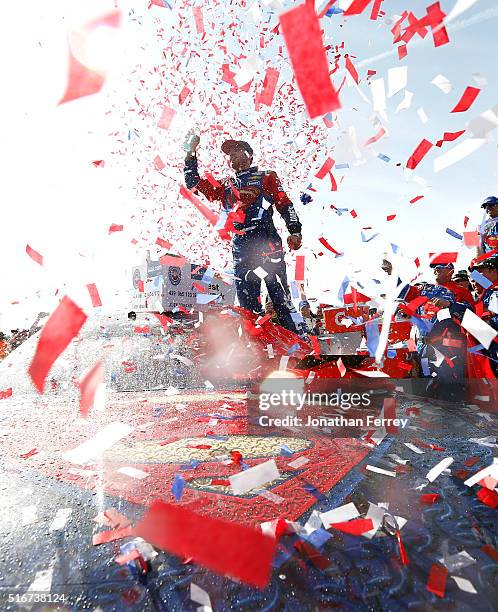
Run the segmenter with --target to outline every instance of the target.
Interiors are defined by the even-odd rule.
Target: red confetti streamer
[[[326,160],[316,174],[315,177],[319,179],[323,179],[330,171],[333,167],[335,162],[333,158],[327,158]]]
[[[69,49],[69,68],[68,79],[65,93],[59,103],[59,105],[82,97],[98,93],[101,89],[105,81],[103,76],[89,69],[79,62]]]
[[[312,354],[316,355],[320,355],[321,353],[321,347],[318,339],[315,335],[311,335],[310,337],[313,349]]]
[[[424,495],[420,495],[420,502],[427,505],[431,505],[433,504],[439,499],[440,495],[438,494],[422,494]]]
[[[148,326],[135,326],[133,330],[135,332],[133,333],[150,334],[151,332],[150,327]]]
[[[370,17],[371,20],[377,20],[383,0],[375,0]]]
[[[444,142],[450,142],[455,140],[463,134],[464,134],[466,130],[461,130],[461,131],[450,133],[452,132],[445,132],[442,139],[436,142],[436,146],[441,147]]]
[[[498,550],[492,546],[488,544],[487,544],[483,546],[481,550],[491,557],[494,561],[498,562]]]
[[[406,57],[407,55],[407,45],[405,44],[403,44],[398,46],[398,58],[400,61]]]
[[[339,98],[330,79],[328,61],[322,42],[320,23],[313,6],[309,4],[303,4],[280,15],[280,23],[299,89],[310,118],[320,116],[340,108]]]
[[[409,559],[408,557],[402,541],[400,532],[398,530],[396,533],[396,538],[398,542],[398,545],[400,554],[400,558],[403,565],[408,565],[409,563]]]
[[[476,495],[479,500],[484,504],[493,509],[498,508],[498,493],[487,488],[481,488]]]
[[[194,17],[196,28],[197,33],[202,34],[204,34],[205,31],[203,19],[202,8],[200,7],[193,7],[193,9],[192,9]]]
[[[87,318],[86,314],[66,295],[49,318],[42,330],[38,342],[35,355],[28,370],[35,386],[39,392],[43,394],[45,380],[53,364],[70,343],[72,339],[76,337]]]
[[[416,168],[420,162],[425,156],[432,147],[433,145],[429,140],[423,139],[412,154],[408,160],[407,164],[407,168],[412,170]]]
[[[132,529],[131,525],[129,526],[113,530],[105,531],[95,534],[93,536],[92,542],[94,546],[114,541],[128,537],[133,535]]]
[[[94,161],[91,163],[95,166],[93,167],[104,167],[105,165],[105,164],[104,160],[96,160],[98,161]]]
[[[427,8],[427,24],[430,25],[433,36],[434,45],[437,47],[449,43],[449,37],[443,21],[446,15],[440,8],[440,3],[437,2]]]
[[[179,104],[182,105],[191,92],[191,90],[186,86],[184,86],[181,91],[179,95]]]
[[[396,214],[391,214],[386,217],[386,219],[388,222],[394,220],[396,218]]]
[[[120,565],[124,565],[131,561],[137,560],[140,556],[140,555],[139,551],[135,548],[126,554],[115,557],[114,561]]]
[[[98,307],[102,306],[102,304],[100,296],[97,288],[96,285],[92,283],[93,284],[88,284],[86,285],[92,302],[93,307]]]
[[[155,244],[156,244],[159,246],[168,250],[172,247],[172,244],[170,242],[159,237],[156,240]]]
[[[156,317],[163,328],[165,330],[167,330],[168,326],[174,322],[172,318],[168,317],[168,316],[157,313],[153,313],[155,317]]]
[[[423,195],[419,195],[410,200],[410,204],[414,204],[415,203],[426,196]]]
[[[446,252],[444,253],[438,253],[440,254],[433,253],[429,253],[429,256],[432,264],[443,264],[445,265],[449,263],[455,263],[458,256],[458,252]]]
[[[336,523],[331,524],[331,527],[340,531],[353,535],[360,535],[373,529],[373,524],[372,519],[354,519],[349,521]]]
[[[276,546],[276,540],[268,537],[259,531],[239,524],[222,520],[205,515],[199,515],[185,508],[158,501],[153,502],[147,514],[134,530],[135,535],[143,538],[155,546],[181,557],[192,557],[196,563],[220,574],[228,575],[248,584],[263,588],[268,584],[271,571],[271,565]]]
[[[207,292],[207,288],[201,284],[197,282],[194,282],[193,284],[193,288],[198,289],[196,290],[202,293],[206,293]]]
[[[43,266],[43,256],[28,245],[26,245],[26,253],[37,263],[41,266]]]
[[[265,78],[263,84],[263,89],[261,93],[258,98],[260,104],[264,104],[271,107],[273,100],[274,96],[280,73],[276,69],[269,67],[266,71]]]
[[[176,112],[175,110],[169,107],[165,106],[163,109],[160,119],[158,123],[158,127],[162,129],[169,129],[174,116]]]
[[[322,238],[319,238],[319,242],[326,248],[333,253],[337,255],[341,255],[341,253],[340,253],[333,248],[324,237],[320,237]]]
[[[154,159],[154,168],[160,172],[164,169],[165,165],[159,155],[157,155]]]
[[[359,84],[359,78],[358,73],[356,69],[350,59],[348,55],[346,55],[346,59],[345,57],[346,62],[345,64],[346,68],[356,83]]]
[[[79,386],[81,391],[80,400],[80,412],[83,417],[87,417],[90,410],[93,406],[94,402],[95,394],[99,385],[104,381],[104,369],[101,361],[98,361],[85,375],[79,382]]]
[[[357,15],[362,13],[372,0],[353,0],[352,4],[349,7],[343,14],[345,16]]]
[[[116,232],[123,231],[123,225],[113,224],[110,225],[108,232],[110,234]]]
[[[440,598],[444,598],[445,594],[446,585],[448,574],[448,569],[441,565],[437,564],[433,564],[431,567],[426,587],[428,591],[440,597]]]
[[[386,130],[382,127],[381,127],[377,134],[367,140],[363,145],[365,147],[376,142],[382,138],[386,133]]]
[[[161,256],[159,260],[160,264],[167,266],[176,266],[181,267],[183,266],[185,262],[185,258],[181,256],[169,255],[163,255],[165,256]]]
[[[12,388],[8,388],[8,389],[0,391],[0,400],[6,399],[12,396]]]
[[[296,256],[295,277],[294,277],[296,281],[304,281],[305,260],[305,256],[301,255],[297,255],[299,256]]]
[[[471,86],[467,86],[462,96],[457,104],[450,113],[464,112],[468,110],[474,102],[480,92],[480,89]]]
[[[218,220],[218,215],[217,215],[197,198],[192,192],[188,190],[182,185],[180,187],[180,194],[192,203],[197,209],[207,220],[213,226],[217,224]]]
[[[18,456],[23,459],[27,459],[39,453],[39,451],[35,448],[34,448],[29,451]]]

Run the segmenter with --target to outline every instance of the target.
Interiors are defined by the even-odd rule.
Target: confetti
[[[70,343],[78,334],[87,318],[86,314],[69,298],[65,296],[47,321],[41,332],[34,357],[29,367],[28,371],[35,386],[39,392],[43,393],[46,378],[53,364]]]
[[[271,564],[276,547],[276,540],[263,534],[260,530],[254,530],[239,524],[197,514],[183,507],[155,500],[150,507],[146,515],[133,531],[135,535],[141,537],[155,546],[181,557],[193,558],[195,562],[217,573],[229,576],[262,589],[269,583]]]
[[[448,574],[448,570],[444,567],[438,564],[433,564],[431,567],[426,586],[427,590],[441,598],[444,598],[445,595],[446,585]]]
[[[434,172],[438,172],[460,161],[473,153],[488,141],[484,138],[468,138],[465,140],[434,160]]]
[[[407,66],[401,67],[396,67],[388,69],[388,92],[387,97],[390,98],[405,88],[407,84]]]
[[[0,391],[0,400],[6,399],[12,396],[13,391],[12,388],[8,388],[8,389]]]
[[[448,468],[453,463],[454,459],[451,457],[447,457],[441,461],[429,471],[426,475],[426,479],[432,482]]]
[[[106,450],[110,448],[117,442],[131,433],[133,428],[125,424],[117,422],[113,422],[101,429],[93,436],[75,448],[63,454],[63,458],[67,461],[76,464],[84,464],[93,462],[98,457]]]
[[[274,460],[270,460],[233,475],[229,477],[230,482],[233,493],[237,495],[241,495],[253,489],[261,486],[269,482],[280,478],[280,474]]]
[[[273,100],[280,73],[276,69],[269,67],[266,71],[265,78],[263,84],[263,89],[258,98],[260,104],[264,104],[268,106],[272,105]]]
[[[92,283],[93,284],[88,284],[86,285],[92,302],[93,307],[98,307],[102,306],[102,304],[100,296],[97,288],[96,285]]]
[[[325,529],[327,529],[334,523],[344,523],[347,521],[358,518],[360,514],[354,503],[351,502],[347,504],[320,514],[320,518]]]
[[[470,86],[468,86],[465,90],[456,106],[452,109],[451,113],[464,112],[468,110],[474,102],[480,92],[481,89]]]
[[[185,482],[182,476],[177,474],[174,479],[171,489],[171,491],[178,502],[181,499],[185,485]],[[211,448],[210,446],[207,448]]]
[[[451,577],[456,583],[459,589],[465,592],[472,594],[477,594],[477,592],[471,581],[468,580],[464,578],[455,576],[451,576]]]
[[[103,383],[104,377],[104,368],[102,362],[98,361],[94,366],[89,369],[79,382],[80,392],[80,414],[84,417],[88,416],[89,411],[93,407],[96,393],[99,386]]]
[[[466,309],[462,321],[462,327],[467,331],[483,345],[488,350],[491,344],[491,343],[498,334],[496,330],[469,309]]]
[[[453,88],[452,84],[450,82],[447,78],[440,74],[435,77],[434,78],[431,82],[433,84],[440,89],[443,93],[447,94],[451,92]]]
[[[26,245],[26,252],[31,258],[32,259],[41,266],[43,266],[43,256],[28,245]]]
[[[321,38],[321,27],[313,5],[307,2],[281,14],[280,23],[297,82],[310,118],[314,118],[340,108],[339,98],[330,80],[328,62]]]
[[[218,222],[218,216],[195,196],[191,191],[186,189],[182,184],[180,187],[180,194],[192,203],[197,209],[206,219],[211,225],[215,226]]]
[[[408,169],[414,170],[433,146],[433,144],[427,140],[423,139],[412,154],[408,160],[407,165]]]
[[[123,231],[123,225],[115,224],[111,224],[108,231],[109,234],[117,232]]]
[[[163,109],[160,119],[158,123],[158,127],[162,129],[168,130],[175,115],[175,110],[169,107],[165,106]]]
[[[362,535],[372,530],[373,528],[373,522],[371,518],[363,519],[359,518],[344,522],[333,523],[329,526],[335,529],[351,535]]]

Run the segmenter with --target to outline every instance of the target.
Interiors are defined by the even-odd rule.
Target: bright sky
[[[456,4],[473,5],[447,25],[451,43],[435,49],[431,36],[408,43],[408,57],[399,63],[390,32],[394,17],[408,7],[420,18],[430,1],[384,0],[385,18],[371,22],[369,8],[359,17],[324,16],[325,44],[344,44],[360,74],[360,91],[346,84],[341,91],[341,110],[334,114],[335,127],[327,130],[320,119],[309,122],[297,95],[284,91],[271,110],[254,111],[254,87],[260,88],[268,64],[281,70],[279,86],[291,78],[285,46],[280,57],[281,37],[275,37],[262,51],[258,45],[261,26],[275,27],[278,13],[296,3],[262,0],[243,7],[242,2],[202,3],[209,45],[203,44],[196,32],[190,10],[173,1],[174,10],[148,5],[148,0],[116,0],[123,14],[120,30],[99,29],[81,47],[73,36],[73,51],[86,65],[110,70],[102,92],[57,107],[67,84],[67,33],[114,9],[114,0],[59,0],[44,4],[30,0],[9,4],[4,8],[0,36],[4,82],[9,84],[2,98],[2,237],[0,245],[3,279],[0,300],[0,330],[30,323],[41,309],[52,310],[65,292],[89,313],[92,308],[85,284],[96,282],[105,307],[125,309],[130,269],[154,243],[157,236],[170,240],[178,251],[199,260],[208,254],[219,266],[226,255],[200,216],[176,196],[181,179],[183,133],[192,125],[202,132],[200,164],[220,177],[227,170],[218,147],[226,135],[212,127],[220,123],[228,134],[251,141],[259,166],[277,170],[303,221],[309,293],[318,297],[325,288],[333,295],[345,274],[368,286],[370,278],[383,278],[377,267],[390,242],[400,246],[405,256],[401,267],[408,277],[414,272],[413,258],[437,250],[459,250],[460,242],[445,233],[447,227],[462,233],[464,215],[471,217],[470,229],[481,222],[480,201],[498,190],[497,144],[490,132],[489,141],[469,157],[435,174],[432,160],[467,137],[431,151],[410,178],[403,170],[409,156],[424,137],[433,143],[445,133],[464,129],[472,119],[498,104],[495,57],[498,19],[498,0],[442,0],[441,7],[448,14]],[[389,68],[408,66],[406,90],[413,93],[410,109],[394,112],[406,94],[403,90],[388,99],[384,116],[377,116],[389,135],[368,148],[360,146],[378,131],[365,71],[374,69],[387,85]],[[255,57],[255,81],[249,93],[233,93],[221,79],[220,65],[225,61],[237,72],[233,55]],[[330,181],[312,178],[327,156],[351,166],[333,173],[340,184],[337,192],[330,192]],[[475,103],[467,113],[449,114],[468,85],[483,87]],[[158,130],[157,124],[164,103],[178,111],[169,130]],[[314,257],[322,249],[316,239],[323,235],[344,257]],[[318,193],[310,205],[301,207],[298,194],[312,181]],[[382,234],[367,244],[361,241],[361,227],[370,226]],[[44,255],[43,269],[25,254],[26,243]],[[447,95],[430,82],[441,73],[453,88]],[[183,107],[178,104],[178,93],[186,83],[193,92]],[[158,153],[166,165],[162,176],[154,170],[152,161]],[[356,159],[349,143],[352,130],[356,134],[360,157]],[[329,209],[332,203],[338,208],[357,210],[358,219]],[[125,224],[124,232],[107,235],[110,223]],[[343,79],[343,58],[333,80],[337,87]],[[221,116],[216,115],[209,102],[226,105]],[[228,56],[218,47],[223,27]],[[228,27],[235,20],[242,44]],[[312,125],[317,125],[317,143],[309,137]],[[105,159],[105,168],[95,168],[91,161]],[[470,250],[462,248],[462,262],[471,258]],[[416,195],[426,196],[414,205],[408,203]],[[377,153],[390,157],[389,164],[379,159]],[[385,222],[388,214],[397,214],[395,221]],[[421,122],[421,107],[429,120]]]

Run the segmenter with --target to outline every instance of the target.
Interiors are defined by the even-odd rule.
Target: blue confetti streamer
[[[379,233],[374,234],[374,235],[367,239],[366,236],[363,231],[361,231],[362,241],[363,242],[367,243],[369,242],[378,236],[379,236]]]
[[[449,228],[447,228],[446,231],[446,233],[455,238],[461,240],[463,240],[463,236],[459,234],[453,230]]]
[[[343,169],[349,169],[349,164],[347,163],[342,163],[338,164],[335,164],[335,168],[336,170]]]
[[[174,479],[171,489],[171,491],[178,502],[181,499],[185,485],[185,481],[181,475],[177,474]]]
[[[387,156],[382,154],[378,154],[378,158],[385,162],[389,162],[390,160],[391,159]]]
[[[366,323],[367,347],[369,351],[369,355],[372,357],[375,357],[376,352],[379,342],[380,331],[379,330],[379,325],[376,321],[371,321]]]
[[[489,288],[493,283],[488,279],[476,270],[475,270],[471,272],[470,277],[482,287],[485,289]]]
[[[286,445],[282,445],[280,451],[280,455],[285,457],[289,457],[293,456],[293,451]]]

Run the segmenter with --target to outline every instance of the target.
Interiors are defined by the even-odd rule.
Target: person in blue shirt
[[[487,219],[485,219],[481,225],[480,230],[481,243],[478,249],[478,256],[498,249],[498,197],[494,196],[489,196],[484,201],[481,206],[487,212]]]

